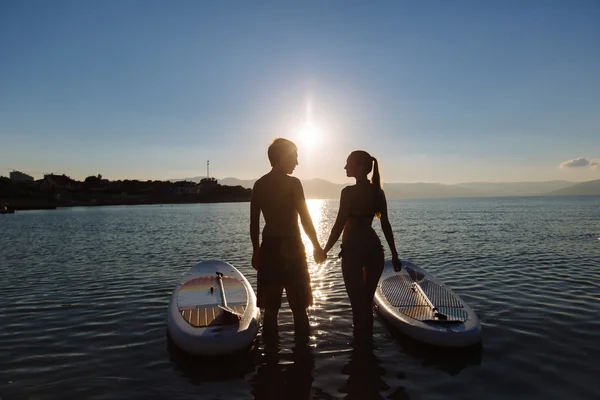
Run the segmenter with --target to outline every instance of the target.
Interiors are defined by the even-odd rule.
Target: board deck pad
[[[237,323],[231,321],[227,322],[223,317],[223,310],[219,307],[222,303],[218,282],[216,276],[204,276],[191,279],[180,286],[177,298],[177,306],[183,318],[194,327],[202,327],[224,325]],[[246,289],[241,281],[234,277],[228,276],[223,276],[223,285],[227,302],[227,306],[239,314],[243,314],[246,308],[248,301]]]
[[[411,288],[413,281],[403,270],[403,273],[397,274],[384,280],[381,285],[381,291],[384,296],[392,306],[397,307],[399,311],[408,316],[420,321],[424,321],[444,323],[451,322],[464,322],[468,318],[468,314],[459,300],[449,291],[440,285],[425,278],[419,281],[419,285],[440,313],[449,317],[445,320],[439,320],[435,318],[434,312],[421,294]]]

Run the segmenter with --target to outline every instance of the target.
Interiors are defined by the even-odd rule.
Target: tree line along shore
[[[87,177],[83,182],[75,180],[65,175],[47,174],[43,179],[22,181],[14,180],[4,177],[0,177],[0,206],[10,210],[54,209],[58,207],[123,205],[158,204],[197,203],[237,202],[246,202],[250,200],[252,190],[239,186],[232,186],[220,185],[215,178],[204,178],[198,183],[187,181],[153,181],[125,180],[111,181],[107,179],[103,179],[101,175]]]

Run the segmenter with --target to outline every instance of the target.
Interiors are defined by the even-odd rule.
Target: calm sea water
[[[248,232],[248,204],[223,204],[82,208],[24,212],[0,216],[0,393],[1,399],[74,399],[200,398],[204,399],[265,398],[513,399],[517,398],[600,399],[600,197],[562,198],[510,198],[389,201],[390,215],[401,257],[421,265],[447,283],[478,313],[482,322],[482,344],[472,349],[449,351],[423,346],[395,332],[377,316],[372,349],[355,350],[351,345],[351,312],[341,276],[339,260],[331,259],[321,265],[310,264],[315,305],[310,311],[312,334],[309,348],[294,347],[291,313],[285,306],[280,315],[280,351],[266,350],[259,333],[254,349],[239,355],[214,360],[187,356],[169,344],[166,333],[166,314],[169,297],[180,276],[195,263],[207,259],[227,260],[239,268],[255,287],[256,275],[249,265],[251,250]],[[310,201],[309,206],[323,244],[337,212],[337,201]]]

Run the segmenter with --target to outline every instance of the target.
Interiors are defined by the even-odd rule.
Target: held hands
[[[392,257],[392,263],[395,271],[397,272],[401,271],[402,267],[402,264],[397,254]]]
[[[326,260],[327,256],[327,255],[321,247],[319,246],[314,249],[313,254],[314,259],[317,264],[320,264]]]

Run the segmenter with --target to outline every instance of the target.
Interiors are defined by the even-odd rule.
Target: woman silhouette
[[[342,245],[342,271],[347,293],[350,299],[353,314],[354,332],[355,337],[367,337],[372,335],[373,320],[372,305],[375,291],[384,267],[384,252],[379,238],[371,226],[374,216],[380,218],[382,229],[391,251],[393,267],[397,270],[401,270],[401,263],[395,246],[393,233],[388,218],[386,197],[382,189],[378,161],[367,152],[358,150],[351,153],[347,159],[345,168],[347,176],[356,178],[356,184],[344,188],[341,193],[340,205],[337,217],[324,250],[326,254],[337,241],[343,230]],[[373,171],[372,180],[368,181],[368,174]]]

